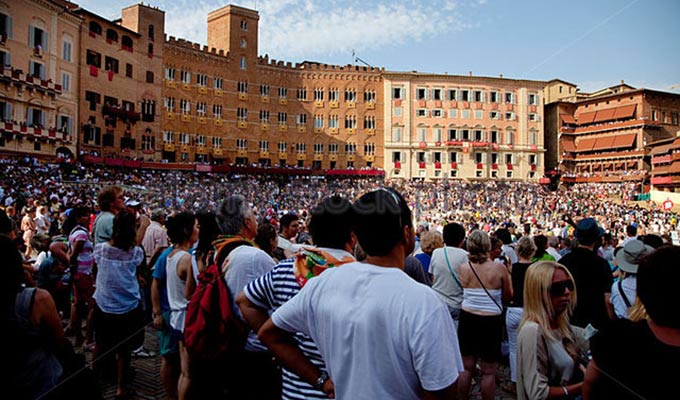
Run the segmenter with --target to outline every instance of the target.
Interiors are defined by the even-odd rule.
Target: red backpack
[[[226,284],[224,277],[229,265],[228,254],[237,247],[243,245],[251,245],[251,243],[240,238],[230,238],[217,244],[214,262],[198,275],[197,286],[187,306],[184,331],[184,342],[190,355],[195,359],[218,360],[229,354],[242,350],[247,337],[248,327],[233,311],[233,299]]]

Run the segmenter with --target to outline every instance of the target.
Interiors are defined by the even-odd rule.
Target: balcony
[[[3,69],[0,75],[0,81],[7,83],[13,83],[14,85],[32,90],[36,90],[52,96],[61,95],[62,93],[62,86],[59,84],[55,84],[51,79],[47,80],[25,73],[21,70],[10,67]]]
[[[127,110],[123,108],[113,105],[105,104],[102,108],[102,112],[103,116],[121,120],[124,124],[125,123],[135,124],[141,120],[141,114],[137,112],[131,110]]]
[[[53,128],[47,129],[40,127],[32,126],[28,126],[24,123],[19,123],[5,122],[0,124],[0,128],[3,128],[4,132],[10,134],[31,139],[45,139],[51,141],[59,140],[65,143],[71,143],[72,139],[70,134]]]

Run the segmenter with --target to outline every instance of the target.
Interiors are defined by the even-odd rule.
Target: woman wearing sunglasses
[[[542,261],[533,264],[526,272],[524,287],[524,312],[518,337],[517,362],[517,392],[519,400],[532,399],[570,398],[580,395],[585,367],[588,344],[582,329],[569,324],[569,316],[576,302],[576,291],[573,278],[567,268],[560,264],[552,261]]]

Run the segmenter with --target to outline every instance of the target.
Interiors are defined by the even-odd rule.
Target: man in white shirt
[[[148,266],[151,259],[156,253],[158,251],[169,246],[168,238],[166,230],[163,226],[165,222],[165,212],[161,209],[156,209],[151,212],[150,223],[145,232],[141,243],[143,248],[144,248]]]
[[[555,258],[555,261],[560,261],[558,260],[562,257],[557,249],[559,245],[559,237],[558,237],[554,235],[550,235],[552,236],[548,236],[548,247],[546,250],[547,253]]]
[[[466,262],[468,253],[462,247],[465,237],[465,230],[463,226],[457,223],[449,223],[444,228],[443,233],[443,237],[446,247],[433,250],[429,271],[432,283],[432,288],[446,304],[456,327],[457,328],[463,296],[463,290],[459,278],[459,265]]]
[[[294,243],[299,230],[299,217],[293,213],[288,213],[283,215],[279,221],[280,226],[279,230],[278,245],[276,250],[275,248],[275,256],[280,260],[288,259],[302,247]]]
[[[330,268],[318,277],[310,279],[298,294],[275,311],[258,332],[258,336],[287,367],[307,382],[340,399],[416,399],[433,397],[453,399],[455,383],[463,368],[456,331],[447,308],[430,288],[411,279],[403,271],[405,257],[413,251],[415,234],[409,207],[399,194],[390,190],[380,189],[364,195],[354,203],[354,233],[367,256],[364,262],[345,263],[341,268]],[[294,331],[309,335],[317,345],[328,369],[328,376],[313,365],[289,339]]]

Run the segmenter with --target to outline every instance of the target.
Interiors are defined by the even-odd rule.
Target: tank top
[[[483,288],[463,288],[463,297],[462,308],[466,310],[493,313],[499,316],[502,312],[496,304],[496,303],[501,304],[501,297],[502,293],[501,289],[488,289],[489,294],[493,297],[493,301]]]
[[[186,298],[185,294],[186,280],[180,279],[177,273],[177,266],[180,259],[184,256],[190,254],[186,251],[180,250],[167,258],[166,268],[168,300],[171,311],[170,322],[172,328],[179,331],[183,331],[185,319],[186,310],[189,302]]]
[[[16,294],[15,313],[16,332],[22,334],[18,343],[12,343],[13,348],[12,354],[16,355],[16,359],[9,371],[10,378],[14,387],[29,398],[35,398],[46,393],[57,385],[63,373],[63,368],[55,356],[47,347],[40,335],[40,328],[34,325],[30,320],[30,316],[34,301],[36,288],[26,288]]]

